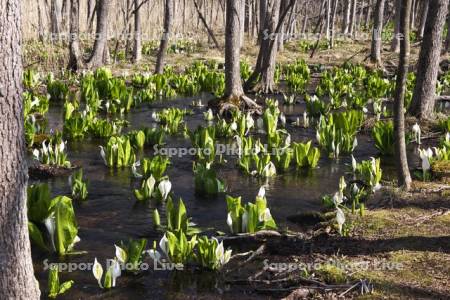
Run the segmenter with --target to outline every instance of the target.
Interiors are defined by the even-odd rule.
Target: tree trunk
[[[107,40],[108,30],[108,16],[110,8],[111,1],[107,0],[98,0],[96,5],[97,17],[96,34],[96,38],[94,44],[93,51],[90,58],[87,63],[87,66],[91,68],[96,68],[102,66],[105,62],[105,54],[108,50]]]
[[[245,26],[246,8],[246,0],[241,0],[240,3],[240,16],[239,20],[240,32],[240,45],[241,49],[244,45],[245,39]]]
[[[436,84],[439,68],[440,58],[440,54],[442,46],[442,30],[447,15],[449,0],[429,0],[429,13],[427,19],[417,68],[419,71],[417,74],[416,84],[410,109],[411,114],[422,119],[428,119],[434,114]]]
[[[396,52],[394,53],[399,53],[400,49],[400,37],[399,39],[400,28],[399,30],[401,20],[400,19],[400,12],[402,4],[402,0],[394,0],[395,4],[395,10],[394,29],[394,34],[391,45],[391,51]]]
[[[372,38],[371,51],[370,58],[372,62],[378,65],[382,65],[381,56],[382,38],[383,22],[384,8],[385,4],[385,0],[377,0],[375,9],[373,29]]]
[[[343,34],[348,34],[350,30],[349,30],[351,14],[352,0],[346,0],[345,8],[344,13],[344,18],[342,24],[343,24],[342,31]]]
[[[447,24],[447,33],[445,41],[444,52],[444,54],[448,52],[450,49],[450,13],[449,15],[448,13],[446,22]],[[449,13],[450,11],[450,6],[449,8]]]
[[[70,7],[70,30],[69,53],[69,58],[68,69],[74,71],[79,70],[83,65],[83,61],[79,45],[79,0],[71,0]]]
[[[51,27],[51,33],[52,35],[51,40],[54,41],[59,41],[60,33],[61,29],[60,28],[60,9],[59,9],[57,0],[51,0]]]
[[[368,7],[365,20],[365,24],[366,30],[369,26],[370,20],[372,12],[372,8],[373,2],[372,0],[369,0],[368,5]]]
[[[225,92],[224,97],[225,99],[235,101],[240,99],[244,94],[241,80],[240,69],[240,47],[241,45],[240,40],[241,36],[240,29],[240,21],[241,13],[240,9],[242,4],[242,0],[227,0],[226,5],[226,17],[225,40]]]
[[[336,16],[338,5],[339,0],[334,0],[333,4],[331,20],[330,35],[330,48],[332,48],[334,47],[335,39],[335,28]]]
[[[422,40],[423,39],[426,22],[428,14],[429,6],[429,1],[427,0],[421,0],[421,15],[419,29],[417,35],[420,40]]]
[[[349,33],[352,37],[355,33],[356,21],[356,12],[357,0],[352,0],[351,3],[351,15],[349,27]]]
[[[406,38],[402,38],[400,44],[400,52],[395,94],[394,113],[394,126],[395,156],[398,178],[398,185],[402,187],[406,190],[409,190],[411,186],[411,178],[408,166],[405,139],[405,127],[404,102],[406,91],[406,84],[408,69],[410,50],[409,31],[410,23],[411,0],[401,1],[400,10],[400,31]]]
[[[161,39],[160,46],[157,58],[156,66],[155,70],[155,74],[161,74],[164,72],[165,58],[167,53],[168,45],[169,47],[169,42],[173,20],[173,10],[172,8],[174,3],[173,0],[165,0],[164,19],[164,31]]]
[[[269,0],[258,0],[260,1],[259,12],[259,20],[260,24],[258,40],[258,44],[260,44],[264,36],[265,27],[265,19],[267,8],[267,1]]]
[[[0,45],[0,112],[0,167],[0,294],[2,299],[39,299],[40,295],[38,283],[34,277],[29,236],[26,204],[27,168],[25,150],[23,108],[22,95],[22,62],[21,41],[22,37],[21,24],[21,1],[11,0],[0,0],[0,10],[2,14],[0,21],[0,36],[2,41]]]
[[[266,38],[264,38],[261,44],[254,72],[252,74],[245,84],[245,89],[248,90],[252,89],[264,93],[273,93],[275,84],[274,80],[277,49],[277,44],[278,34],[281,30],[282,24],[286,18],[289,12],[294,7],[295,0],[291,0],[282,12],[280,17],[280,11],[281,7],[280,0],[269,0],[268,3],[269,3],[265,18],[265,28],[267,28],[269,33]],[[256,82],[258,78],[260,79],[259,83]]]
[[[142,57],[142,47],[141,26],[139,0],[134,0],[134,10],[135,8],[134,15],[134,41],[133,56],[133,60],[135,63],[140,61]]]

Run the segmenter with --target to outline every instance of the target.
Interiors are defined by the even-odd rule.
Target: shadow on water
[[[47,278],[44,260],[49,257],[48,262],[92,263],[96,257],[101,263],[115,256],[114,244],[129,238],[147,238],[150,245],[161,238],[161,233],[152,229],[152,210],[157,207],[164,223],[165,217],[164,206],[157,203],[136,203],[132,190],[139,185],[138,180],[134,179],[129,169],[111,170],[105,167],[99,153],[99,146],[103,143],[98,140],[87,140],[82,142],[72,142],[68,144],[69,158],[73,163],[82,166],[86,177],[89,181],[89,199],[83,203],[75,203],[75,207],[81,241],[77,246],[78,250],[87,251],[87,254],[70,256],[63,258],[53,257],[37,252],[33,253],[36,271],[43,291],[46,290]],[[219,168],[219,176],[225,180],[227,187],[227,194],[234,196],[242,196],[243,202],[253,201],[260,186],[265,184],[268,204],[276,221],[281,228],[296,227],[287,221],[287,217],[296,213],[321,209],[320,199],[323,195],[333,193],[337,190],[339,177],[348,172],[351,159],[347,156],[337,161],[322,158],[318,168],[309,172],[293,169],[266,182],[243,175],[235,166],[235,159],[231,158],[227,164]],[[102,294],[90,271],[77,271],[62,274],[62,280],[71,279],[75,281],[75,285],[65,298],[117,298],[117,299],[142,297],[157,298],[166,298],[179,292],[194,295],[213,293],[217,290],[217,279],[214,273],[155,271],[146,272],[138,277],[125,276],[118,279],[119,289]],[[172,157],[168,172],[176,198],[183,198],[192,221],[202,228],[227,232],[225,195],[220,195],[214,199],[204,199],[195,194],[192,167],[192,157]],[[152,113],[170,105],[172,107],[189,108],[192,99],[177,99],[139,107],[126,116],[131,125],[127,130],[158,126],[151,118]],[[358,161],[378,154],[370,138],[362,135],[359,139],[359,145],[354,154]],[[70,195],[67,178],[55,178],[48,181],[54,195]],[[315,140],[315,130],[295,128],[288,125],[288,129],[292,134],[292,141]],[[188,128],[193,129],[205,124],[202,114],[207,108],[195,109],[193,115],[186,117]],[[48,115],[50,128],[61,129],[62,107],[52,107]],[[177,147],[190,146],[190,141],[182,137],[168,137],[168,146]],[[299,104],[286,110],[286,114],[291,118],[301,117],[305,105]],[[145,155],[150,156],[154,149],[145,149]],[[203,102],[208,100],[205,95]]]

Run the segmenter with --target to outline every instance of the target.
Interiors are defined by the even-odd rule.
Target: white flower
[[[245,211],[242,216],[242,232],[247,232],[248,217],[248,213],[249,212]]]
[[[358,142],[356,136],[353,142],[353,145],[352,150],[353,150],[358,146]]]
[[[75,237],[72,242],[68,247],[69,252],[71,250],[72,250],[75,244],[81,241],[81,240],[79,236],[75,236]]]
[[[433,154],[431,149],[429,147],[427,150],[419,149],[419,154],[422,161],[422,169],[424,173],[431,169],[430,159],[432,158]]]
[[[158,250],[153,249],[151,249],[145,252],[148,253],[151,258],[155,261],[160,261],[161,255]]]
[[[303,121],[305,129],[307,127],[309,127],[309,119],[306,111],[304,111],[303,116]]]
[[[50,237],[53,250],[56,251],[54,236],[55,231],[56,229],[55,218],[53,214],[53,212],[48,218],[44,220],[44,225],[45,225]]]
[[[262,222],[270,221],[272,218],[271,213],[269,208],[266,208],[263,213],[259,216],[259,221]]]
[[[247,113],[246,118],[246,122],[247,132],[252,128],[253,128],[255,123],[253,118],[250,113]]]
[[[265,196],[266,191],[265,190],[264,186],[261,186],[258,192],[258,193],[257,197],[264,198]]]
[[[115,255],[120,262],[122,263],[126,263],[127,261],[127,254],[125,250],[120,247],[116,245],[114,245],[115,247]]]
[[[101,280],[103,273],[103,269],[102,267],[98,262],[96,258],[95,259],[93,267],[93,274],[94,276],[97,280],[100,287],[103,288],[101,281]]]
[[[342,176],[341,178],[340,176],[339,189],[342,193],[343,192],[347,186],[346,181],[345,183],[345,178]]]
[[[338,226],[340,235],[341,233],[342,235],[342,231],[343,223],[344,225],[346,218],[345,220],[345,215],[343,211],[339,208],[337,208],[336,211],[336,219]]]
[[[137,167],[140,166],[140,161],[138,161],[133,164],[132,165],[131,167],[133,176],[136,178],[142,178],[143,176],[143,175],[137,172]]]
[[[270,161],[264,168],[262,172],[262,175],[265,177],[271,177],[275,175],[276,173],[276,168],[274,164]]]
[[[236,131],[237,129],[237,123],[235,122],[233,122],[230,127],[230,128],[232,131]]]
[[[103,160],[105,165],[107,165],[107,163],[105,151],[103,147],[104,146],[99,146],[100,148],[100,154]]]
[[[112,264],[110,268],[111,268],[112,282],[112,287],[115,287],[116,285],[116,279],[121,276],[121,269],[120,265],[116,259],[114,259]]]
[[[365,107],[363,107],[362,110],[364,114],[367,114],[368,113],[368,109]]]
[[[59,146],[59,149],[60,153],[64,152],[65,147],[65,143],[63,142],[61,142]]]
[[[233,223],[232,218],[230,213],[228,213],[227,218],[227,225],[229,226],[231,234],[232,233],[234,233],[233,230],[233,225],[232,227]]]
[[[285,113],[281,113],[279,119],[280,117],[280,121],[283,127],[286,125],[286,118],[284,114]]]
[[[167,179],[162,181],[161,181],[158,186],[158,188],[161,193],[163,200],[166,200],[171,190],[172,185],[170,181]]]
[[[211,121],[215,118],[214,117],[213,113],[211,109],[208,109],[208,111],[204,113],[204,117],[206,121]]]
[[[159,246],[166,256],[169,257],[168,248],[167,246],[168,240],[166,236],[166,234],[164,234],[164,235],[161,239],[159,243]]]
[[[39,160],[40,153],[38,149],[34,149],[33,151],[33,155],[34,159]]]
[[[343,202],[343,196],[342,192],[336,192],[333,196],[333,203],[334,203],[336,207]]]
[[[420,145],[421,143],[421,129],[417,122],[412,128],[412,130],[414,134],[416,143]]]
[[[356,172],[357,167],[357,163],[356,160],[353,155],[351,155],[352,159],[352,168],[353,172]]]
[[[316,131],[316,139],[319,144],[320,142],[320,135],[319,131]]]

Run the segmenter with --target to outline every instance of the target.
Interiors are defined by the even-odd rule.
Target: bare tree
[[[165,57],[166,57],[171,30],[172,25],[173,21],[173,10],[174,0],[165,0],[164,19],[164,31],[161,39],[160,46],[157,58],[156,66],[155,70],[155,74],[162,74],[164,70],[165,61]]]
[[[372,37],[372,41],[370,58],[373,63],[380,65],[382,64],[381,57],[382,38],[383,22],[384,9],[385,5],[385,0],[377,0],[376,5],[374,17],[374,21]]]
[[[403,36],[400,42],[400,51],[396,85],[394,109],[394,126],[395,156],[398,178],[398,185],[403,187],[405,190],[409,190],[411,186],[411,178],[408,165],[405,138],[405,125],[404,102],[406,91],[406,82],[407,78],[410,52],[410,39],[409,41],[410,22],[411,0],[405,0],[401,2],[399,9],[400,21],[399,30]]]
[[[280,31],[283,23],[289,12],[294,7],[295,0],[290,0],[280,15],[280,0],[268,0],[268,5],[265,18],[265,28],[267,28],[267,34],[263,39],[261,43],[255,68],[252,74],[245,84],[245,89],[248,90],[252,89],[264,93],[270,93],[274,91],[275,85],[274,79],[278,40]],[[256,82],[258,78],[260,82]]]
[[[441,48],[442,48],[442,31],[447,15],[449,0],[429,0],[429,10],[427,19],[417,68],[421,72],[417,72],[416,84],[410,109],[411,114],[422,119],[430,119],[434,112],[436,88],[436,84],[439,68]]]
[[[73,71],[77,71],[78,69],[82,68],[83,64],[83,59],[81,55],[79,43],[79,0],[71,0],[70,7],[70,29],[69,52],[69,58],[68,69]]]
[[[225,53],[225,99],[235,102],[239,102],[240,98],[244,95],[241,79],[240,70],[240,41],[241,35],[240,30],[241,4],[242,0],[227,0],[226,5]]]
[[[400,25],[400,12],[402,3],[402,0],[394,0],[395,6],[395,10],[394,29],[394,35],[391,44],[391,51],[398,53],[400,50],[400,41],[399,37]]]
[[[344,34],[348,34],[350,30],[349,30],[351,14],[352,0],[345,0],[344,16],[342,24],[343,25],[342,29],[342,33]]]
[[[133,60],[135,63],[140,61],[142,57],[142,42],[141,29],[140,8],[139,0],[134,0],[134,39],[133,56]]]
[[[112,1],[106,0],[98,0],[96,6],[97,14],[97,18],[96,35],[92,53],[87,63],[87,67],[95,68],[100,66],[107,62],[109,58],[109,49],[107,44],[108,30],[108,18],[111,2]]]
[[[16,0],[0,0],[0,10],[2,14],[0,21],[0,36],[2,41],[0,45],[0,109],[1,113],[0,118],[0,213],[0,294],[2,299],[39,299],[40,295],[38,284],[34,276],[29,237],[26,202],[27,168],[25,150],[23,108],[22,95],[22,62],[21,41],[22,37],[21,24],[21,2]]]
[[[421,5],[420,9],[421,13],[420,22],[419,28],[417,33],[418,37],[420,40],[423,39],[426,21],[427,20],[429,5],[429,1],[427,0],[421,0]]]

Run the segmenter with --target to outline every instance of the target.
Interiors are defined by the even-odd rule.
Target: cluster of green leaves
[[[212,168],[210,163],[196,162],[193,166],[194,176],[195,190],[197,194],[207,196],[216,196],[217,194],[225,191],[225,186],[224,182],[217,177],[216,171]]]
[[[179,131],[181,126],[184,122],[184,117],[189,114],[191,114],[191,111],[179,109],[180,108],[168,108],[154,114],[154,119],[159,122],[160,122],[163,128],[167,133],[172,134],[177,134]]]
[[[340,153],[351,153],[357,145],[356,135],[364,120],[364,115],[363,111],[351,110],[350,111],[333,113],[328,116],[328,118],[323,117],[319,123],[317,135],[318,141],[321,146],[331,157],[338,158]]]
[[[388,121],[384,122],[379,120],[375,125],[372,131],[372,136],[375,141],[375,145],[382,155],[386,155],[390,156],[394,154],[394,126],[392,121]]]
[[[66,142],[63,141],[61,134],[56,133],[54,136],[49,139],[49,141],[44,140],[42,143],[40,148],[34,148],[33,153],[34,159],[40,162],[41,164],[51,166],[62,167],[67,168],[71,167],[71,162],[67,159],[66,146]]]
[[[81,168],[77,170],[73,172],[73,173],[69,178],[69,185],[71,186],[71,190],[72,198],[78,200],[82,200],[82,201],[86,200],[88,195],[87,182],[83,177],[83,168],[82,170]]]
[[[171,190],[171,184],[168,178],[165,174],[167,167],[170,163],[169,158],[158,155],[152,158],[144,158],[139,162],[140,170],[137,171],[136,164],[133,164],[132,171],[135,177],[142,178],[141,187],[142,188],[134,190],[134,195],[138,201],[146,201],[152,199],[166,200]]]
[[[270,210],[267,206],[267,201],[264,195],[261,194],[256,197],[255,203],[248,203],[243,206],[241,203],[241,197],[234,198],[230,196],[226,196],[228,214],[227,219],[227,223],[230,229],[230,232],[235,234],[240,233],[254,233],[261,230],[276,230],[277,228],[275,221],[271,215]]]
[[[101,151],[101,155],[104,161],[105,165],[111,168],[116,167],[118,168],[123,167],[129,167],[136,162],[136,156],[130,142],[129,138],[125,136],[118,136],[116,137],[111,137],[108,141],[106,147],[104,148],[100,145]]]
[[[58,296],[63,294],[69,290],[73,285],[74,281],[70,280],[62,283],[60,283],[59,274],[59,270],[57,266],[51,266],[49,270],[48,281],[48,297],[52,299],[56,298]]]
[[[50,195],[50,191],[47,184],[40,185],[33,185],[28,188],[27,193],[28,228],[32,242],[43,250],[52,251],[60,255],[65,255],[71,253],[75,244],[81,239],[77,236],[78,228],[71,198],[61,196],[51,199]],[[50,237],[47,239],[43,237]]]
[[[308,66],[304,60],[298,60],[293,63],[287,65],[283,67],[283,74],[290,92],[297,94],[306,94],[306,88],[308,84],[310,77],[310,70]]]

